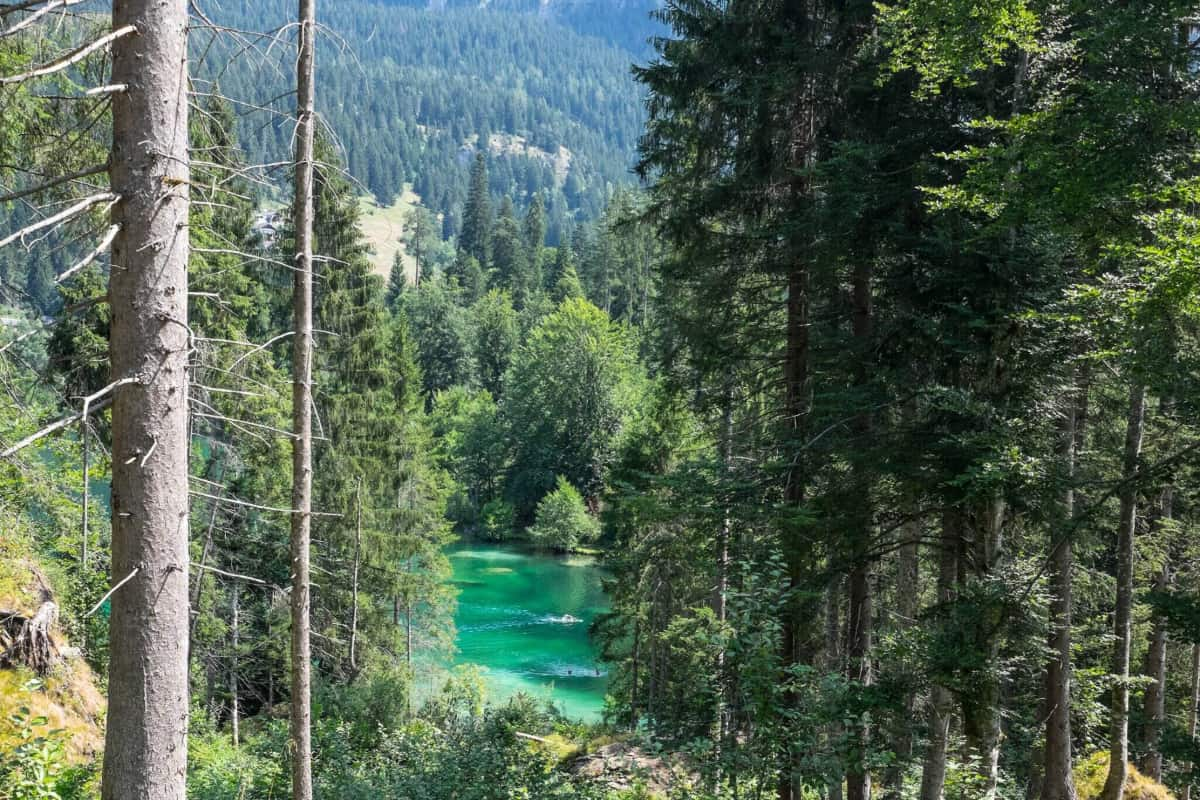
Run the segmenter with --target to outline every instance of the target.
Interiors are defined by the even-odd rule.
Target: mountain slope
[[[457,233],[472,154],[487,141],[492,193],[515,196],[520,207],[537,191],[545,195],[552,243],[570,218],[597,218],[614,186],[632,181],[630,170],[644,116],[639,92],[629,72],[635,56],[619,45],[579,33],[545,15],[503,10],[498,6],[527,0],[497,0],[496,8],[458,7],[434,9],[348,0],[324,6],[323,24],[337,36],[322,37],[318,70],[318,107],[344,149],[350,172],[385,206],[410,182],[425,205],[444,215],[445,234]],[[223,93],[243,103],[271,106],[281,114],[245,113],[241,134],[252,158],[263,163],[285,159],[291,135],[286,89],[289,81],[286,47],[275,47],[269,64],[251,50],[235,58],[234,44],[227,39],[205,53],[200,72],[218,81]],[[225,11],[220,20],[243,30],[272,30],[288,22],[291,4],[269,0]],[[576,7],[562,6],[562,13],[586,19]]]

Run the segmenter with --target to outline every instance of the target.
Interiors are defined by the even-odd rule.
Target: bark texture
[[[295,238],[293,372],[293,478],[291,529],[291,552],[293,563],[291,602],[291,721],[292,800],[313,800],[311,733],[310,551],[311,535],[312,465],[313,257],[313,196],[315,116],[314,95],[315,0],[299,0],[299,38],[297,66],[297,123],[294,196]]]
[[[117,39],[112,48],[112,81],[129,87],[112,98],[113,147],[110,164],[110,187],[120,197],[112,216],[120,230],[112,246],[110,363],[112,381],[135,379],[115,389],[112,417],[112,577],[114,584],[138,572],[112,595],[108,707],[102,785],[103,800],[181,800],[185,797],[188,713],[188,425],[188,199],[187,0],[114,0],[112,19],[114,29],[132,25],[137,33]]]

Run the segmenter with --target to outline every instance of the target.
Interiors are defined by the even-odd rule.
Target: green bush
[[[566,478],[559,476],[556,483],[556,488],[542,499],[537,506],[535,523],[529,530],[530,538],[541,546],[564,552],[570,552],[599,538],[601,530],[599,521],[589,513],[580,493]]]

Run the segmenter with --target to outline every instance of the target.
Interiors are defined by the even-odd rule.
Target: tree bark
[[[920,800],[943,800],[946,777],[950,727],[953,710],[953,696],[948,688],[935,682],[931,694],[929,711],[930,719],[930,733],[923,767]],[[959,577],[959,553],[962,537],[960,512],[948,509],[943,515],[937,592],[939,604],[947,604],[953,600]]]
[[[1112,691],[1110,730],[1110,766],[1100,800],[1121,800],[1128,775],[1129,740],[1128,734],[1130,658],[1132,630],[1133,571],[1136,518],[1137,484],[1145,415],[1145,387],[1138,380],[1130,386],[1120,499],[1120,512],[1116,547],[1117,563],[1117,591],[1114,618],[1114,645],[1111,667],[1114,683]]]
[[[1049,566],[1050,607],[1048,649],[1051,654],[1046,666],[1043,707],[1046,722],[1042,782],[1039,796],[1044,800],[1075,800],[1076,796],[1072,773],[1071,704],[1071,671],[1073,568],[1073,531],[1075,503],[1074,483],[1083,424],[1081,409],[1086,400],[1068,395],[1063,405],[1063,413],[1060,425],[1059,456],[1064,482],[1060,503],[1061,526],[1051,543]],[[1078,387],[1080,392],[1086,392],[1086,387]]]
[[[291,599],[291,743],[293,800],[312,800],[311,725],[310,558],[312,483],[313,242],[313,194],[315,121],[314,98],[315,0],[299,0],[299,34],[296,78],[297,92],[297,119],[294,198],[295,239],[293,369],[293,479],[291,529],[291,550],[293,575]]]
[[[138,379],[116,388],[113,402],[111,567],[114,584],[138,573],[111,596],[109,686],[102,784],[103,799],[183,800],[186,792],[188,697],[188,380],[189,330],[188,326],[189,180],[187,78],[187,0],[113,0],[113,30],[132,25],[137,33],[114,41],[112,48],[112,81],[128,88],[112,97],[113,147],[109,169],[112,191],[120,197],[112,219],[121,228],[112,245],[110,354],[111,380]]]

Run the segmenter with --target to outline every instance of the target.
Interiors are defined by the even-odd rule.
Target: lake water
[[[448,553],[459,592],[456,619],[458,652],[454,664],[474,664],[485,668],[484,676],[491,701],[501,701],[519,692],[552,699],[568,718],[594,721],[601,715],[607,678],[588,637],[588,627],[597,614],[608,609],[601,583],[603,572],[591,557],[564,557],[534,553],[510,546],[473,543],[456,546]]]

